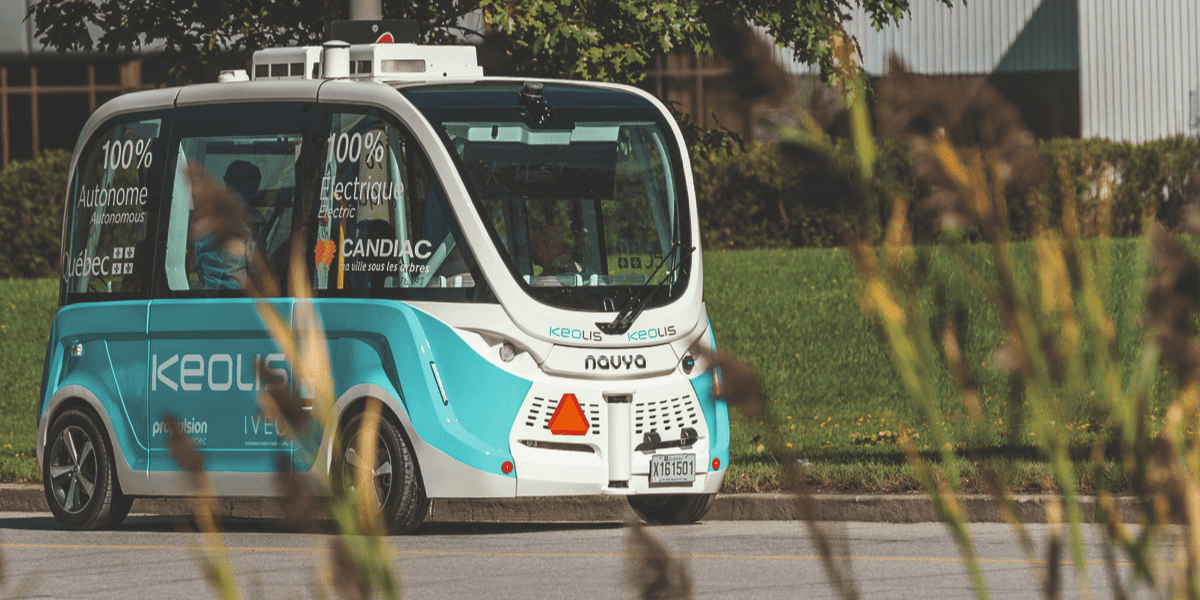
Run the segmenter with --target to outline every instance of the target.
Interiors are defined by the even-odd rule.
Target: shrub
[[[837,245],[842,237],[844,226],[841,216],[856,197],[851,184],[838,174],[855,158],[849,144],[838,144],[830,166],[787,158],[773,145],[751,144],[743,149],[727,146],[714,149],[701,145],[692,146],[692,160],[705,245],[711,249],[731,249],[789,247],[829,247]],[[925,194],[927,184],[917,179],[913,169],[911,153],[900,143],[881,144],[878,160],[878,176],[873,183],[879,194],[888,197],[903,195],[910,198]],[[913,222],[913,228],[931,237],[932,225]]]
[[[1174,230],[1200,215],[1188,215],[1187,203],[1200,198],[1200,140],[1180,137],[1138,144],[1097,140],[1050,140],[1040,143],[1040,153],[1046,167],[1040,188],[1033,194],[1010,193],[1006,196],[1011,240],[1029,240],[1037,221],[1061,222],[1065,194],[1073,196],[1072,209],[1083,235],[1106,231],[1119,238],[1145,234],[1145,224],[1157,221]],[[700,140],[692,144],[692,160],[704,240],[708,248],[827,247],[840,244],[844,227],[840,217],[861,194],[840,175],[854,159],[853,150],[846,142],[833,145],[832,166],[782,155],[775,145],[707,144]],[[882,141],[878,148],[873,184],[875,197],[893,199],[901,196],[914,203],[929,195],[931,183],[916,174],[911,150],[902,142]],[[906,218],[916,244],[932,244],[941,242],[933,215],[918,203]],[[880,223],[889,220],[890,202],[882,202]],[[967,232],[967,240],[979,240],[978,232]]]
[[[57,277],[62,227],[63,199],[71,156],[68,150],[45,150],[38,159],[12,163],[0,173],[0,278],[20,277],[24,278]]]

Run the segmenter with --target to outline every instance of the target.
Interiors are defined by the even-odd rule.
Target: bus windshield
[[[491,234],[493,242],[515,278],[529,294],[544,304],[578,310],[612,311],[647,285],[656,288],[648,306],[660,306],[674,300],[686,287],[688,270],[664,262],[685,261],[690,252],[670,252],[675,245],[691,248],[685,188],[680,180],[680,152],[663,114],[648,101],[631,93],[563,84],[545,84],[543,107],[530,109],[519,99],[523,89],[519,82],[481,86],[442,85],[401,90],[440,131]]]

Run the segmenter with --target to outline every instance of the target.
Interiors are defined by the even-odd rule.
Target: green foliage
[[[844,32],[855,5],[862,8],[875,30],[897,22],[908,13],[910,0],[826,0],[799,2],[779,2],[775,0],[750,0],[736,3],[712,3],[704,7],[700,17],[714,29],[727,27],[732,23],[747,22],[766,31],[769,35],[793,50],[794,56],[799,62],[820,64],[822,73],[827,77],[837,80],[834,50],[829,41]],[[937,0],[948,6],[954,6],[953,0]],[[850,40],[853,45],[852,50],[857,50],[855,40]]]
[[[0,278],[15,277],[52,277],[57,275],[63,211],[63,196],[66,188],[71,152],[63,150],[47,150],[37,159],[12,163],[0,173]]]
[[[348,0],[313,2],[264,2],[256,0],[43,0],[30,7],[39,42],[61,51],[133,52],[160,45],[170,82],[176,84],[215,81],[223,63],[244,64],[254,51],[261,48],[319,44],[326,40],[326,28],[335,20],[348,18]],[[401,0],[382,0],[383,16],[389,19],[414,19],[423,24],[424,42],[429,43],[450,43],[459,19],[475,9],[475,5],[451,0],[412,2]],[[91,31],[102,32],[94,40]]]
[[[707,248],[829,247],[842,242],[847,227],[841,215],[858,210],[855,183],[838,174],[850,171],[856,157],[849,142],[836,143],[829,166],[807,156],[788,162],[775,146],[720,144],[714,149],[700,134],[693,134],[692,161]],[[1046,167],[1040,189],[1032,196],[1010,191],[1006,199],[1012,239],[1029,239],[1038,220],[1062,222],[1065,198],[1069,195],[1082,233],[1086,235],[1106,231],[1119,238],[1145,234],[1147,223],[1157,221],[1174,230],[1199,217],[1189,216],[1186,206],[1200,195],[1200,141],[1181,137],[1139,144],[1110,142],[1106,140],[1051,140],[1041,143],[1041,155]],[[892,199],[902,197],[916,203],[930,194],[932,184],[917,174],[912,153],[905,143],[882,140],[877,144],[871,193],[878,198]],[[922,245],[942,242],[934,213],[917,203],[906,218],[915,242]],[[887,222],[891,211],[888,201],[880,209],[880,222]],[[965,232],[968,240],[978,239],[977,229]]]
[[[680,111],[674,101],[667,103],[667,107],[679,126],[685,142],[694,163],[700,157],[710,152],[723,151],[731,153],[746,153],[746,143],[739,134],[723,127],[710,128],[699,125],[688,113]]]
[[[421,25],[425,43],[452,43],[458,35],[481,43],[502,60],[501,73],[519,76],[543,76],[634,83],[644,79],[651,57],[679,48],[709,54],[734,23],[747,22],[762,27],[781,43],[792,47],[798,60],[819,63],[827,74],[832,74],[833,57],[827,40],[849,20],[852,7],[861,5],[875,28],[897,21],[906,14],[909,0],[847,0],[794,3],[778,0],[731,3],[696,0],[661,2],[648,0],[586,1],[546,0],[495,0],[414,2],[410,0],[381,0],[384,19],[416,19]],[[172,83],[214,81],[222,63],[244,61],[258,48],[321,43],[328,23],[348,17],[348,0],[267,3],[257,0],[43,0],[30,7],[39,41],[57,50],[128,52],[161,45]],[[489,31],[469,31],[460,25],[462,16],[481,8]],[[90,31],[103,32],[94,40]]]
[[[1053,215],[1061,214],[1063,194],[1072,189],[1078,205],[1079,220],[1085,231],[1103,226],[1104,195],[1109,194],[1112,210],[1112,235],[1121,237],[1145,234],[1147,224],[1156,220],[1171,228],[1179,227],[1185,220],[1184,207],[1200,198],[1200,180],[1194,180],[1195,174],[1200,173],[1200,140],[1183,136],[1140,144],[1111,142],[1106,140],[1053,140],[1042,143],[1042,152],[1047,168],[1047,181],[1042,193],[1051,199],[1046,209]],[[1102,187],[1106,181],[1110,187],[1106,192]]]
[[[743,150],[729,145],[711,149],[699,144],[692,148],[692,159],[702,228],[707,249],[730,249],[788,247],[832,247],[842,242],[848,227],[842,215],[856,203],[855,183],[838,174],[858,158],[849,143],[840,143],[831,157],[831,166],[815,161],[797,161],[783,155],[776,146],[753,144]],[[904,145],[894,142],[884,142],[879,145],[876,160],[876,177],[869,183],[880,197],[919,197],[927,193],[928,184],[915,175],[912,156]],[[913,216],[911,224],[922,242],[930,242],[935,238],[932,220],[919,214]],[[880,219],[887,219],[890,209],[886,208]]]
[[[723,150],[713,150],[696,157],[693,162],[705,247],[712,249],[754,247],[765,248],[781,245],[790,238],[792,222],[784,201],[794,191],[800,172],[770,147],[755,144],[743,152]]]
[[[698,53],[708,50],[706,25],[693,19],[702,3],[695,0],[665,3],[652,0],[618,0],[613,2],[550,0],[481,0],[479,4],[486,22],[497,31],[489,43],[501,46],[509,56],[505,71],[533,76],[635,83],[643,79],[651,58],[679,47]]]

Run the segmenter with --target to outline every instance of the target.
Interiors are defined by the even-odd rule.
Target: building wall
[[[26,11],[37,0],[0,0],[0,54],[29,54],[41,48],[34,43],[31,22],[25,19]]]
[[[956,0],[951,8],[936,0],[913,0],[909,16],[877,32],[861,8],[852,9],[848,30],[861,43],[863,67],[872,78],[885,75],[890,56],[898,56],[915,72],[954,80],[986,78],[1021,111],[1028,127],[1039,137],[1080,137],[1080,74],[1078,2],[1091,0],[968,0]],[[650,72],[648,88],[667,100],[672,100],[702,124],[714,127],[718,122],[750,139],[766,139],[755,125],[761,116],[774,116],[771,109],[757,106],[746,109],[730,99],[736,95],[723,80],[729,69],[726,63],[679,53],[660,60]],[[797,78],[798,100],[804,105],[812,89],[818,89],[816,66],[794,62],[790,48],[776,48],[771,60]]]
[[[94,53],[59,53],[52,49],[44,49],[34,36],[33,24],[25,18],[27,8],[37,0],[0,0],[0,168],[15,160],[25,160],[38,156],[42,150],[53,148],[71,149],[88,117],[101,104],[121,94],[151,87],[144,81],[141,55],[118,55]],[[99,32],[92,31],[93,39]]]
[[[1196,136],[1200,105],[1200,3],[1195,0],[1080,0],[1080,58],[1082,136],[1137,142],[1179,135]]]
[[[885,73],[888,58],[894,54],[901,58],[915,71],[931,75],[984,75],[999,72],[1029,72],[1072,71],[1078,69],[1077,0],[970,0],[966,3],[956,0],[952,9],[935,0],[914,0],[907,18],[876,32],[861,9],[855,11],[849,31],[858,39],[863,52],[863,66],[872,76]]]

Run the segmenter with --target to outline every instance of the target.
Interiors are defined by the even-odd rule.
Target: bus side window
[[[70,219],[63,242],[63,272],[68,303],[78,294],[103,293],[121,293],[139,298],[149,292],[153,268],[153,235],[163,185],[164,141],[159,137],[163,131],[164,115],[160,113],[121,116],[91,137],[85,150],[81,155],[69,189]]]
[[[250,198],[257,193],[261,178],[261,171],[252,162],[239,158],[227,162],[223,176],[212,171],[209,157],[210,141],[193,139],[180,141],[177,156],[164,268],[169,290],[238,290],[245,287],[249,267],[254,263],[253,253],[258,251],[255,222],[251,216],[255,214],[249,205]],[[202,169],[207,176],[225,184],[220,197],[195,197],[188,172],[189,165]],[[220,234],[198,231],[197,222],[215,211],[228,219],[219,225]]]
[[[315,211],[314,286],[317,290],[343,290],[360,297],[376,296],[389,289],[452,287],[468,288],[475,286],[464,248],[458,242],[461,234],[438,183],[419,148],[408,133],[400,129],[374,109],[332,109],[327,118],[328,131],[321,154],[322,181]]]
[[[180,128],[173,140],[175,147],[170,212],[163,270],[169,290],[214,292],[244,289],[248,277],[264,276],[254,269],[263,268],[278,280],[286,272],[296,194],[296,177],[303,155],[306,115],[276,118],[282,112],[263,105],[180,108]],[[217,185],[219,196],[200,198],[194,196],[187,170],[200,169]],[[200,220],[213,214],[214,206],[218,215],[230,217],[221,227],[224,235],[213,235],[195,227]],[[218,109],[225,115],[257,115],[259,119],[252,128],[245,123],[196,115]]]

